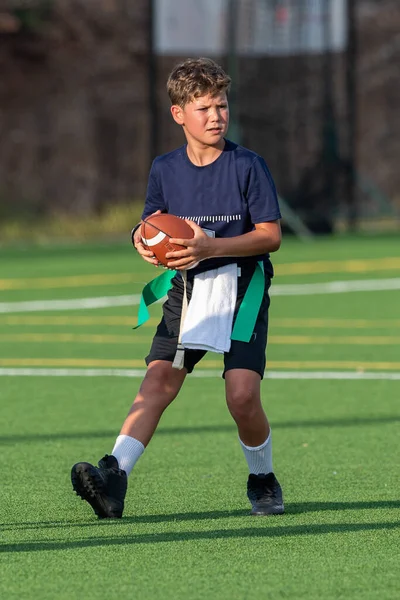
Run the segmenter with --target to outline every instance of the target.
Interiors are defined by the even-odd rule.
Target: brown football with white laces
[[[152,215],[143,220],[141,227],[141,233],[143,245],[149,250],[152,251],[160,263],[167,267],[168,260],[165,256],[167,252],[183,249],[184,246],[170,243],[170,238],[177,238],[190,239],[194,237],[194,230],[182,219],[172,214],[160,213],[162,214]]]

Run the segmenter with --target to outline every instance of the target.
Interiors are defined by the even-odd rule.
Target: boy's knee
[[[176,371],[171,372],[171,367],[168,365],[159,365],[155,368],[148,369],[145,377],[140,387],[139,394],[151,401],[158,402],[172,401],[178,393],[182,384],[181,378],[177,378]]]
[[[244,420],[250,420],[258,413],[260,405],[259,396],[253,390],[241,388],[240,387],[228,393],[226,399],[229,410],[235,420],[243,421]]]

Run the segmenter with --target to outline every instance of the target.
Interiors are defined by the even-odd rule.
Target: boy
[[[122,517],[128,476],[150,440],[164,411],[177,395],[187,375],[207,352],[202,349],[185,349],[183,368],[174,368],[173,364],[177,349],[184,292],[190,302],[194,281],[215,268],[218,278],[223,268],[233,269],[236,296],[233,300],[235,322],[244,296],[256,270],[263,266],[260,306],[254,317],[255,324],[248,342],[229,339],[230,347],[224,354],[224,374],[227,406],[238,428],[239,440],[249,467],[247,494],[252,506],[251,515],[280,514],[284,511],[281,488],[273,472],[270,428],[260,400],[260,383],[264,373],[269,301],[268,290],[273,273],[268,253],[278,250],[281,242],[280,215],[274,183],[263,159],[254,153],[225,139],[229,120],[227,95],[231,81],[222,68],[209,58],[188,59],[174,68],[169,77],[167,87],[171,102],[171,113],[176,123],[182,127],[186,138],[184,146],[154,160],[149,177],[147,195],[142,219],[156,212],[166,212],[185,218],[195,232],[192,240],[172,240],[183,245],[184,249],[167,254],[169,268],[177,270],[146,362],[147,372],[110,455],[105,455],[97,467],[87,463],[78,463],[72,467],[71,477],[74,490],[90,504],[99,518]],[[143,246],[139,224],[133,232],[133,242],[140,255],[149,263],[158,265],[152,252]]]

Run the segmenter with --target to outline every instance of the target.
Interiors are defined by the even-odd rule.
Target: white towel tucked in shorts
[[[192,294],[183,324],[181,340],[185,349],[201,349],[218,353],[224,353],[230,350],[233,319],[237,295],[237,283],[238,269],[237,264],[233,263],[198,274],[194,278]]]

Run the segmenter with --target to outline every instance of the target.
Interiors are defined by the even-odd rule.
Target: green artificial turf
[[[165,413],[157,433],[130,478],[124,519],[98,522],[88,505],[73,495],[69,478],[71,465],[80,460],[96,461],[109,452],[141,379],[135,378],[100,377],[4,377],[0,377],[0,442],[2,449],[0,492],[0,596],[9,599],[119,599],[124,597],[155,600],[250,599],[258,598],[382,600],[398,598],[400,523],[398,431],[400,419],[400,380],[263,380],[263,400],[273,428],[274,468],[284,490],[286,514],[280,517],[251,518],[246,494],[247,467],[238,444],[236,430],[225,406],[222,378],[188,378],[179,397]],[[316,364],[307,370],[352,371],[354,361],[376,364],[371,370],[395,372],[400,360],[400,290],[308,296],[277,296],[272,299],[269,356],[271,369],[286,372],[282,360],[293,364],[286,370],[304,372],[306,360]],[[55,360],[120,361],[122,367],[136,360],[142,367],[154,327],[133,331],[136,307],[115,307],[107,309],[0,314],[0,367],[10,366],[9,360],[19,360],[18,366],[31,366],[33,359],[45,367]],[[0,302],[10,302],[137,294],[156,271],[139,260],[127,243],[110,246],[75,246],[3,250],[0,265]],[[400,256],[400,245],[397,238],[360,238],[319,239],[307,245],[289,238],[274,259],[277,284],[400,277],[400,266],[380,272],[368,260]],[[71,286],[65,280],[53,285],[27,280],[132,273],[132,281]],[[344,261],[342,270],[303,274],[279,275],[279,265],[317,261]],[[351,259],[366,261],[361,272],[350,273],[344,264]],[[159,305],[152,308],[152,318],[160,316]],[[207,356],[201,370],[217,357]],[[17,284],[13,289],[4,289],[11,279]],[[68,341],[61,341],[61,334],[75,335]],[[299,343],[292,336],[314,339]],[[34,342],[32,334],[49,336]],[[362,335],[366,343],[353,342]],[[90,336],[104,335],[101,342]],[[338,361],[349,366],[333,367]],[[76,318],[87,317],[85,325]],[[120,317],[119,325],[109,319]]]

